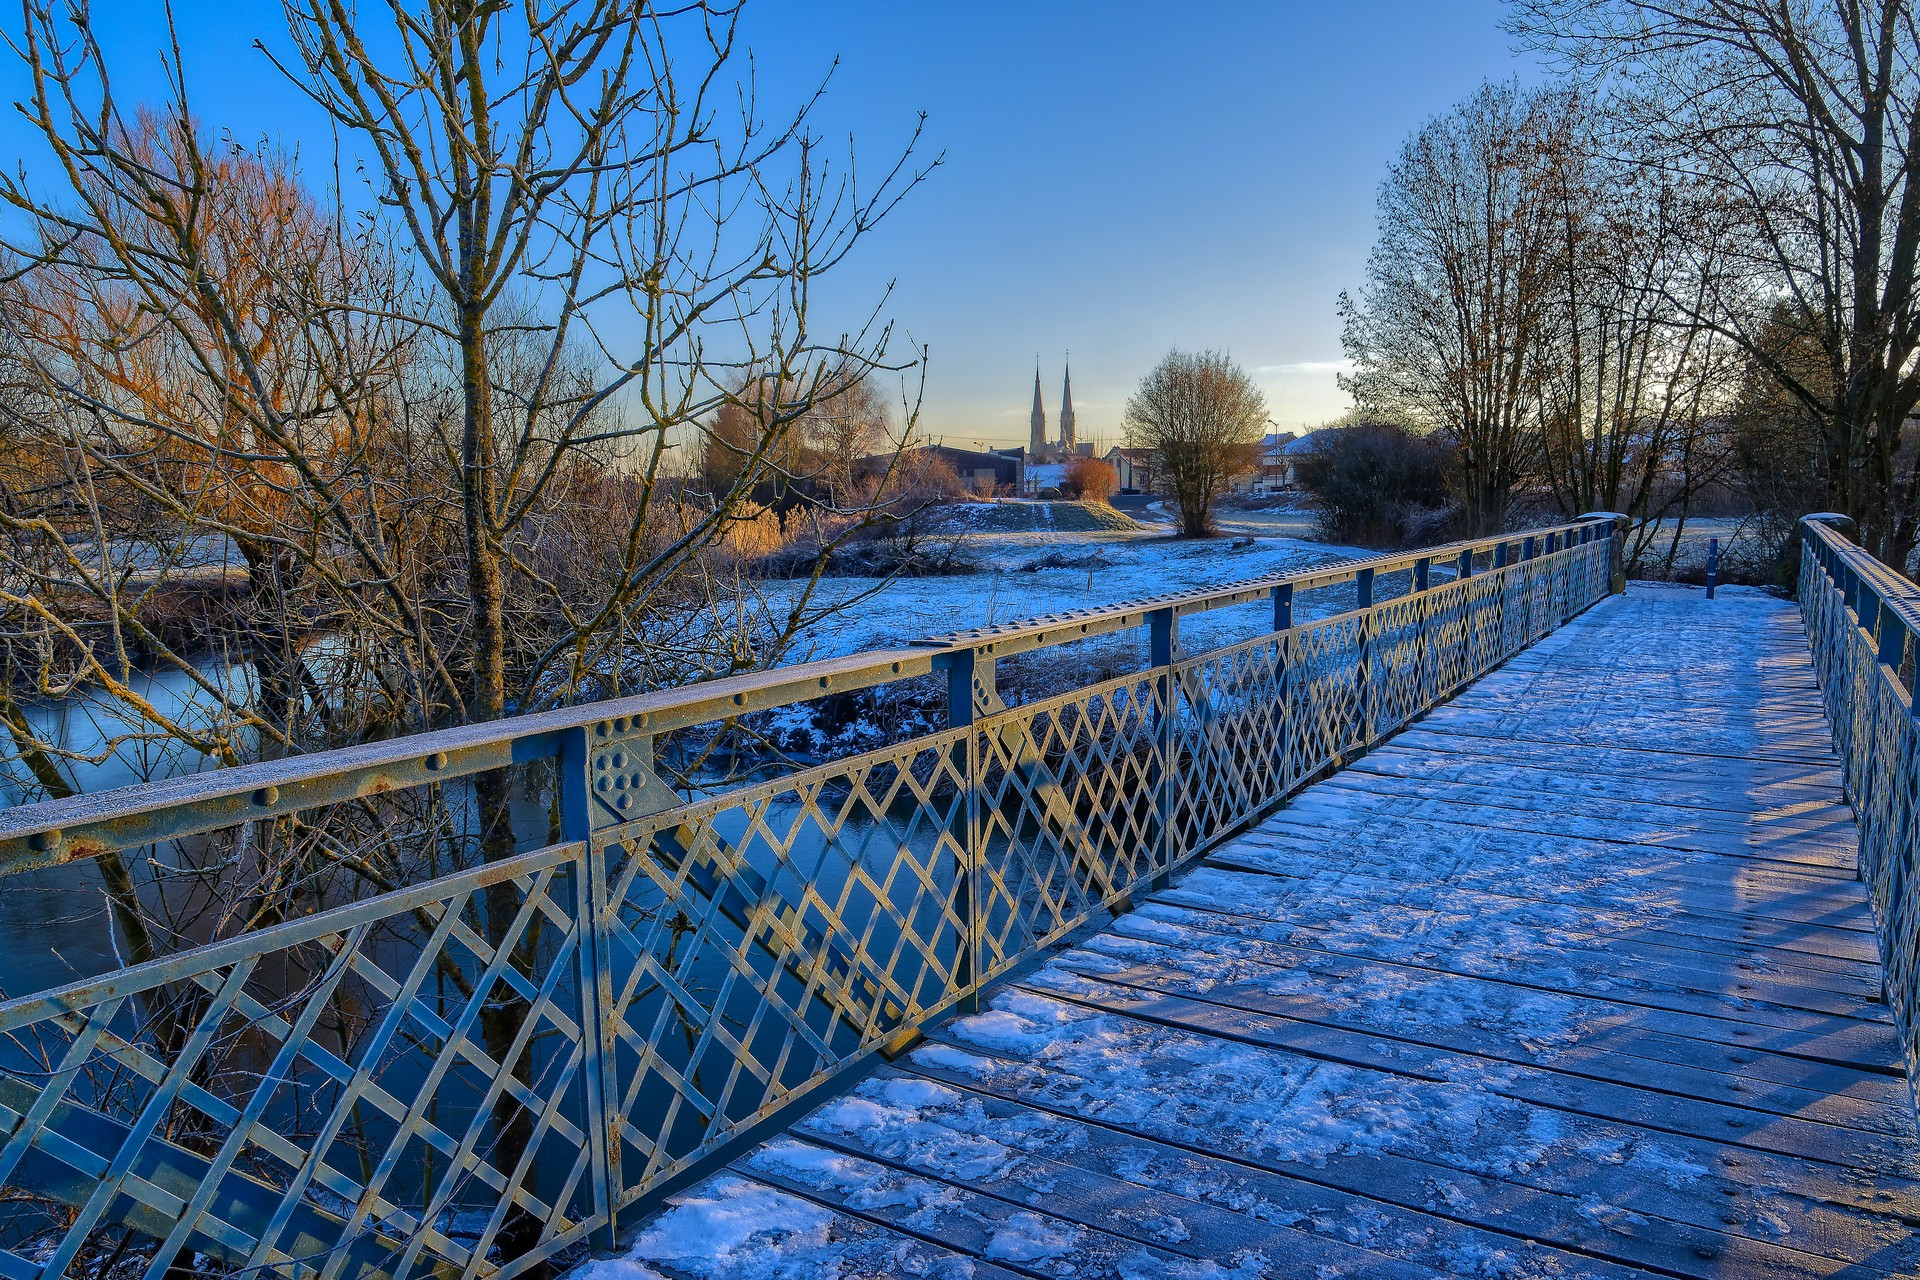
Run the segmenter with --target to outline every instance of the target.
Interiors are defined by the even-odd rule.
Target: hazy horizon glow
[[[816,328],[858,325],[882,294],[899,333],[931,349],[921,428],[955,445],[1025,443],[1036,356],[1052,432],[1069,351],[1080,438],[1118,443],[1122,406],[1143,373],[1171,347],[1224,349],[1257,378],[1278,426],[1297,431],[1345,411],[1337,294],[1358,286],[1373,233],[1374,190],[1405,135],[1489,78],[1537,75],[1499,29],[1502,0],[1376,0],[1348,5],[1234,2],[1179,12],[1148,3],[936,6],[865,0],[809,0],[805,3],[749,3],[744,26],[767,108],[795,103],[839,60],[816,127],[827,138],[853,136],[868,165],[889,164],[924,109],[926,151],[947,159],[818,295]],[[279,5],[268,0],[174,0],[195,111],[208,126],[332,157],[324,122],[252,45],[287,48]],[[126,100],[158,97],[163,16],[143,0],[97,0],[93,9]],[[18,62],[4,71],[10,101],[28,89]],[[39,165],[22,140],[6,160]]]

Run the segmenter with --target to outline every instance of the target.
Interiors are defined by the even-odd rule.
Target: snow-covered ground
[[[814,598],[814,606],[856,601],[804,633],[792,660],[828,657],[893,646],[951,631],[1152,596],[1189,592],[1375,553],[1259,531],[1228,520],[1228,537],[1198,541],[1176,539],[1170,524],[1142,524],[1138,528],[1084,532],[966,533],[963,547],[983,572],[949,577],[902,578],[886,584],[875,578],[840,577],[824,579]],[[1184,623],[1190,645],[1231,624],[1198,618]],[[1073,567],[1033,567],[1046,560],[1069,563]],[[1251,545],[1234,545],[1250,535]]]

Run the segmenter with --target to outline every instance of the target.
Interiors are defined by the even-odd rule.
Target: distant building
[[[1058,463],[1043,463],[1026,467],[1024,493],[1036,497],[1057,495],[1066,481],[1067,465]]]
[[[1159,472],[1155,451],[1147,448],[1118,446],[1109,449],[1102,459],[1114,468],[1120,491],[1132,493],[1152,493],[1158,490]]]
[[[1260,448],[1260,463],[1258,472],[1250,480],[1252,492],[1269,495],[1291,491],[1295,484],[1292,457],[1288,450],[1302,439],[1295,432],[1270,432],[1263,437]]]
[[[1320,428],[1306,433],[1282,446],[1281,453],[1283,464],[1283,491],[1290,492],[1298,489],[1301,483],[1300,469],[1302,462],[1316,450],[1326,433],[1336,428]]]
[[[1077,441],[1075,413],[1072,402],[1070,366],[1065,372],[1060,420],[1060,438],[1056,441],[1048,440],[1047,417],[1044,407],[1040,370],[1036,364],[1030,420],[1030,441],[1022,456],[1026,471],[1018,492],[1033,497],[1044,489],[1058,486],[1058,479],[1041,480],[1035,473],[1039,467],[1061,467],[1077,456],[1093,456],[1092,445]]]
[[[918,475],[927,463],[937,460],[946,464],[963,484],[977,492],[1013,493],[1021,490],[1024,465],[1022,450],[967,450],[940,444],[916,446],[908,451],[911,457],[896,459],[896,455],[884,454],[860,458],[855,465],[856,473],[864,478],[880,476],[893,466],[896,475],[904,478]]]

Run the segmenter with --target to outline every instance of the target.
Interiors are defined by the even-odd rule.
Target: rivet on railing
[[[425,758],[424,764],[429,771],[438,772],[445,769],[450,761],[445,752],[433,752]]]
[[[261,807],[268,807],[277,803],[280,796],[279,787],[270,785],[255,790],[252,795],[252,800],[255,805]]]

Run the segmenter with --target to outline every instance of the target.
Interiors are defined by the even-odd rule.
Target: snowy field
[[[1243,512],[1222,521],[1229,536],[1201,541],[1178,540],[1170,523],[1095,531],[971,532],[961,535],[965,551],[984,571],[960,576],[898,579],[887,585],[874,578],[840,577],[823,580],[815,604],[858,600],[805,633],[791,660],[802,661],[900,645],[932,635],[1075,609],[1105,606],[1132,599],[1203,590],[1243,580],[1291,572],[1378,553],[1317,542],[1278,529],[1308,530],[1310,522],[1294,512]],[[1234,624],[1229,618],[1186,621],[1189,644]],[[1302,609],[1302,616],[1331,611],[1340,593],[1327,592],[1328,599]],[[1290,524],[1265,518],[1285,516]],[[1233,545],[1250,536],[1250,545]]]

